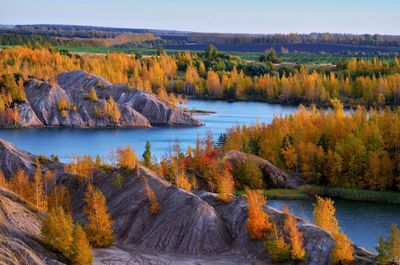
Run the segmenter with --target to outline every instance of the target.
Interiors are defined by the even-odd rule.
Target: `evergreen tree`
[[[145,150],[142,156],[144,160],[144,164],[146,167],[150,167],[151,165],[151,143],[148,141],[146,141]]]
[[[400,264],[400,232],[398,228],[395,224],[392,224],[391,228],[391,232],[389,236],[385,239],[384,237],[380,237],[378,246],[376,248],[378,255],[377,259],[380,264],[389,265]]]

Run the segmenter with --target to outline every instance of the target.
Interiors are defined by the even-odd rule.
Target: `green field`
[[[339,54],[319,53],[297,52],[292,52],[284,55],[279,55],[279,59],[283,62],[286,62],[300,64],[334,64],[338,62],[344,61],[354,57],[362,59],[366,59],[370,60],[373,59],[373,56],[359,56]],[[73,53],[106,53],[115,52],[132,53],[146,55],[154,55],[158,52],[156,48],[124,48],[102,47],[77,47],[55,46],[56,49],[63,50],[68,50]],[[238,56],[245,60],[258,61],[258,58],[263,54],[260,52],[224,52],[229,54]],[[183,52],[186,50],[165,50],[169,54],[176,54],[179,52]],[[392,60],[392,57],[383,57],[384,60]],[[0,48],[11,47],[11,46],[0,45]],[[192,53],[196,53],[200,51],[188,50]]]

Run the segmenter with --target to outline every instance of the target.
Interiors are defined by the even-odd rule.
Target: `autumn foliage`
[[[292,260],[301,261],[305,259],[305,253],[306,255],[303,245],[303,237],[302,233],[298,230],[295,217],[291,214],[287,206],[286,204],[283,209],[286,214],[286,218],[284,224],[284,231],[287,231],[290,244],[290,252]]]
[[[136,169],[137,165],[137,159],[136,154],[132,147],[130,146],[126,146],[128,147],[125,147],[117,149],[118,159],[118,165],[122,168],[124,168],[130,170]]]
[[[316,198],[316,202],[314,205],[314,221],[316,225],[326,230],[331,233],[335,241],[335,245],[332,251],[331,257],[334,264],[351,264],[355,258],[354,253],[354,249],[351,242],[340,228],[337,220],[335,216],[335,211],[334,204],[332,200],[328,198],[325,199],[321,197],[317,196]]]
[[[87,187],[87,191],[85,195],[85,206],[83,211],[88,221],[88,223],[85,228],[87,233],[88,238],[91,244],[95,247],[109,247],[112,243],[114,239],[114,235],[113,231],[111,227],[112,221],[109,215],[105,197],[104,196],[101,191],[95,188],[90,184]]]
[[[252,239],[262,239],[266,237],[267,233],[271,230],[272,226],[269,220],[268,214],[264,211],[263,207],[266,202],[266,200],[264,196],[260,190],[254,190],[246,189],[245,194],[248,205],[248,218],[246,224],[247,230],[249,234]]]

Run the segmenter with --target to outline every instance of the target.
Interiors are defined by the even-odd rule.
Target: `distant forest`
[[[165,30],[138,29],[103,27],[63,25],[17,25],[12,27],[0,27],[0,36],[7,34],[54,37],[62,38],[101,39],[114,39],[121,35],[128,34],[152,34],[157,40],[163,40],[163,42],[157,41],[158,44],[178,44],[191,43],[206,44],[210,43],[219,44],[295,44],[300,43],[323,44],[338,44],[372,46],[395,46],[400,47],[400,36],[396,35],[362,34],[317,33],[303,34],[294,33],[288,34],[246,34],[224,33],[200,33],[181,31]],[[4,45],[11,45],[10,41],[4,44],[4,36],[0,43]]]

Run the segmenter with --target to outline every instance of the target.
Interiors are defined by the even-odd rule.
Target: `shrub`
[[[192,187],[192,183],[189,181],[188,177],[187,177],[185,172],[178,172],[176,176],[175,182],[177,186],[178,187],[187,191],[191,191]]]
[[[118,159],[118,163],[119,167],[124,168],[130,170],[136,169],[137,165],[137,158],[135,152],[131,146],[125,146],[127,147],[117,149]]]
[[[333,233],[333,236],[335,240],[335,245],[332,251],[331,257],[332,259],[332,263],[335,264],[342,264],[340,265],[352,264],[355,258],[354,253],[354,249],[352,245],[352,243],[342,231],[337,232],[339,233]]]
[[[283,209],[287,216],[286,217],[284,224],[284,230],[289,233],[290,250],[291,258],[294,260],[299,261],[303,261],[305,258],[305,253],[306,255],[303,245],[303,239],[302,234],[297,228],[296,224],[296,220],[295,218],[290,212],[287,205],[285,205]]]
[[[72,241],[72,232],[73,226],[72,221],[72,217],[64,212],[64,210],[60,207],[58,208],[53,208],[49,211],[48,215],[44,218],[42,226],[41,231],[42,238],[46,245],[47,245],[52,249],[61,253],[68,257],[70,253],[70,248]]]
[[[273,262],[282,262],[287,261],[291,259],[290,246],[290,245],[286,243],[283,236],[282,235],[278,235],[278,234],[275,230],[275,234],[274,237],[270,239],[265,242],[265,246],[268,254],[270,255]]]
[[[252,239],[261,239],[266,237],[267,233],[271,230],[272,226],[269,220],[268,215],[263,211],[263,205],[267,202],[261,190],[255,190],[245,189],[245,193],[248,205],[248,217],[246,225],[247,225],[247,230],[249,234]]]
[[[376,249],[378,253],[377,261],[381,264],[400,264],[400,232],[398,228],[395,224],[392,224],[391,229],[390,235],[385,239],[384,237],[380,237],[379,239],[379,243]]]
[[[148,193],[150,205],[150,212],[152,215],[156,215],[159,211],[159,206],[156,195],[154,191],[151,187],[148,186]]]
[[[314,223],[318,226],[332,233],[337,233],[339,228],[337,218],[336,220],[335,213],[334,203],[331,199],[327,198],[325,199],[321,197],[317,196],[316,197],[316,202],[314,205],[314,209],[313,213],[314,217]]]
[[[74,265],[91,265],[93,262],[93,253],[88,240],[85,232],[82,228],[81,225],[77,224],[74,228],[73,233],[73,239],[70,252],[70,259]]]
[[[89,101],[96,102],[98,100],[97,93],[95,89],[95,87],[94,89],[93,87],[89,89],[88,94],[85,98],[86,99],[91,100]]]
[[[218,197],[221,201],[226,202],[230,202],[233,198],[232,194],[233,194],[235,190],[234,185],[235,187],[235,183],[233,178],[229,170],[230,169],[225,168],[216,178],[216,183],[217,187]]]
[[[60,113],[65,110],[68,110],[69,108],[69,102],[67,98],[63,97],[61,97],[56,103],[56,107],[57,109]]]
[[[237,172],[237,176],[241,185],[244,187],[248,186],[249,187],[253,189],[259,189],[263,187],[263,174],[258,165],[257,161],[251,158],[249,158],[244,161],[238,169]]]
[[[111,227],[112,221],[109,215],[105,197],[100,190],[94,188],[89,183],[85,197],[85,206],[83,211],[88,221],[86,228],[87,235],[89,240],[94,247],[110,247],[114,239],[114,235],[113,231]]]

